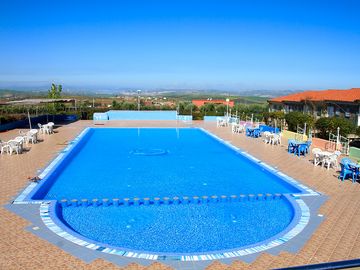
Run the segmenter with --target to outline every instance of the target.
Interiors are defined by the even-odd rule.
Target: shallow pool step
[[[243,194],[239,195],[232,195],[228,196],[224,195],[219,196],[215,195],[209,196],[197,196],[189,197],[185,196],[181,197],[169,197],[139,198],[126,198],[118,199],[120,198],[108,199],[107,198],[101,199],[94,199],[90,200],[86,199],[80,199],[82,200],[74,199],[70,200],[64,199],[60,200],[59,202],[62,207],[72,207],[85,206],[83,207],[91,206],[95,207],[100,206],[136,206],[145,205],[143,206],[152,205],[167,205],[174,204],[172,205],[185,204],[201,204],[206,203],[243,202],[281,199],[284,196],[281,194],[248,194],[246,195]]]

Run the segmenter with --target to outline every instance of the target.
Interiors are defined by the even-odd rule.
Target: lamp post
[[[227,119],[229,116],[229,98],[226,99],[227,105]]]
[[[141,90],[137,90],[138,98],[137,99],[137,103],[138,111],[140,111],[140,94]]]
[[[341,139],[340,141],[340,127],[337,127],[337,137],[336,141],[337,139],[335,150],[338,150]]]

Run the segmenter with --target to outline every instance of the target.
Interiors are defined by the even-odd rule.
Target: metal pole
[[[227,105],[227,119],[229,116],[229,99],[228,98],[226,99]]]
[[[338,150],[338,145],[340,142],[340,127],[338,127],[337,130],[337,137],[336,150]]]
[[[138,111],[140,111],[140,94],[141,90],[137,90],[138,96],[138,101],[137,99],[138,107]]]
[[[27,109],[29,123],[30,131],[32,129],[31,120],[29,109],[29,106]]]

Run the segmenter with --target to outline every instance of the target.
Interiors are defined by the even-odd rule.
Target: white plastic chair
[[[44,126],[39,123],[38,124],[39,130],[43,135],[45,133],[45,129]]]
[[[337,154],[333,154],[329,156],[325,156],[323,160],[323,166],[327,167],[328,171],[330,167],[337,168],[338,168],[338,159],[337,161],[338,156]]]
[[[322,154],[322,150],[318,148],[313,148],[312,151],[312,153],[314,157],[314,166],[318,166],[321,163],[323,163],[324,156]]]
[[[37,141],[37,136],[39,131],[36,129],[31,129],[31,130],[26,132],[26,133],[22,131],[19,131],[19,134],[23,137],[24,141],[26,144],[27,146],[31,140],[31,142],[32,144],[37,143],[38,139]]]
[[[49,135],[50,134],[54,133],[53,132],[54,123],[53,122],[48,122],[50,123],[47,123]]]
[[[233,123],[232,126],[232,133],[240,133],[244,131],[244,129],[243,125],[239,124],[237,124]]]
[[[271,132],[267,131],[265,131],[263,132],[264,140],[262,140],[266,143],[270,143],[271,141]]]
[[[38,130],[34,129],[30,130],[27,134],[27,136],[30,142],[31,139],[32,144],[37,143],[38,141]]]
[[[8,141],[9,147],[9,152],[8,152],[11,156],[14,151],[17,154],[21,153],[22,151],[21,145],[19,141],[14,140],[10,140]]]
[[[18,136],[13,140],[19,143],[20,149],[22,153],[23,147],[25,140],[23,136]]]
[[[341,153],[340,151],[333,151],[335,152],[331,155],[327,156],[324,157],[323,161],[323,166],[326,166],[328,170],[331,166],[332,167],[336,169],[337,169],[339,165],[338,161],[338,157],[342,154]]]
[[[227,123],[226,119],[218,117],[217,120],[217,127],[225,127],[228,125],[228,121]]]
[[[6,142],[0,141],[0,150],[2,155],[4,152],[9,153],[10,149],[10,144],[9,146],[8,142]]]
[[[238,134],[239,133],[245,132],[245,128],[244,125],[239,124],[238,130]]]
[[[270,143],[274,145],[278,145],[281,144],[281,133],[279,134],[272,134]]]

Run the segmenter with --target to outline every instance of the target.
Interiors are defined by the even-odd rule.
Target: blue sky
[[[241,1],[160,0],[84,1],[31,1],[1,0],[0,5],[0,87],[15,85],[31,86],[48,84],[54,81],[68,87],[117,88],[123,87],[148,88],[192,88],[234,90],[269,89],[319,89],[360,87],[360,1],[333,0]]]

